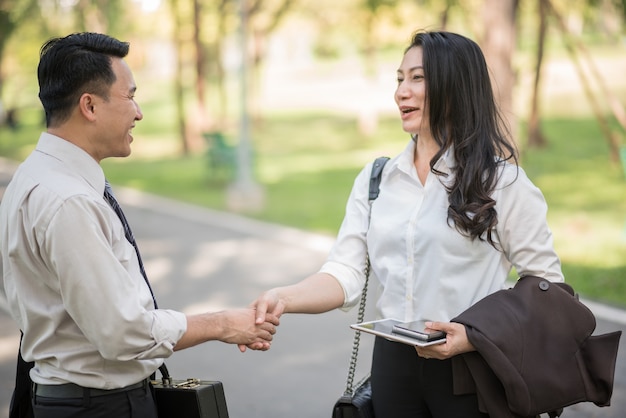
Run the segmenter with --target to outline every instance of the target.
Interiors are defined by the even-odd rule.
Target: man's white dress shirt
[[[43,132],[35,150],[18,168],[5,192],[0,207],[0,243],[3,265],[3,283],[12,316],[24,332],[22,354],[26,361],[35,361],[36,365],[31,371],[31,379],[38,384],[58,384],[70,382],[87,387],[109,389],[122,387],[139,382],[154,372],[173,351],[173,347],[186,331],[186,319],[183,313],[161,309],[155,310],[151,293],[140,271],[137,256],[133,246],[126,239],[121,221],[103,197],[105,178],[100,165],[82,149],[58,137]]]

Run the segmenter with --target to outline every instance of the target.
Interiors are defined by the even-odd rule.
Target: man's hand
[[[185,349],[208,341],[215,340],[233,344],[238,344],[261,350],[268,350],[271,342],[276,331],[276,327],[279,323],[279,319],[275,315],[267,314],[264,321],[256,325],[256,311],[251,308],[243,308],[191,315],[187,315],[187,330],[175,345],[174,351]]]
[[[272,318],[278,319],[285,313],[303,313],[316,314],[326,312],[339,307],[344,303],[344,291],[338,281],[331,275],[324,273],[316,273],[293,285],[274,288],[263,293],[254,301],[249,306],[256,311],[254,322],[257,326],[268,321],[272,322]],[[239,345],[240,351],[244,352],[246,347],[257,350],[258,344],[249,345]]]
[[[270,314],[264,315],[264,320],[257,323],[256,311],[251,308],[222,311],[223,318],[222,331],[219,340],[228,343],[237,344],[240,346],[247,346],[252,349],[261,350],[268,350],[274,335],[279,324],[279,320],[277,316]]]
[[[273,289],[263,293],[254,301],[250,304],[250,308],[255,312],[254,325],[259,326],[268,322],[273,323],[274,318],[277,321],[283,313],[285,308],[284,302],[281,301],[277,290]],[[249,344],[239,344],[239,348],[241,352],[246,352],[246,347],[255,350],[261,350],[266,351],[270,347],[256,342]],[[273,324],[278,326],[278,323]]]

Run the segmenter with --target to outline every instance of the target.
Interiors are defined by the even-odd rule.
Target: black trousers
[[[418,356],[414,347],[377,337],[375,342],[371,372],[372,398],[376,417],[413,418],[485,418],[489,416],[478,411],[478,403],[476,395],[453,395],[453,389],[451,360],[424,359]]]
[[[91,397],[87,396],[80,398],[57,398],[34,396],[33,401],[34,418],[157,418],[157,413],[150,384],[146,386],[127,391],[119,392],[108,395]]]

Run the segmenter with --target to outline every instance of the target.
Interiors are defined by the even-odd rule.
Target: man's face
[[[123,59],[117,58],[112,58],[112,67],[116,80],[110,88],[108,100],[96,95],[97,117],[97,133],[90,148],[94,150],[94,157],[98,161],[108,157],[125,157],[131,154],[130,144],[133,140],[131,132],[136,122],[143,118],[139,105],[135,102],[134,97],[136,90],[136,85],[131,70]]]

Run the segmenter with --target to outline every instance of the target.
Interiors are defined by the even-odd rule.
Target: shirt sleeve
[[[113,211],[103,202],[97,202],[86,196],[75,196],[66,200],[52,216],[45,231],[38,231],[42,236],[42,249],[46,254],[44,259],[49,260],[51,273],[50,286],[56,287],[64,305],[53,309],[64,309],[71,318],[67,324],[58,324],[59,332],[72,332],[72,323],[76,324],[82,333],[98,350],[105,359],[125,361],[133,359],[162,358],[172,354],[174,346],[186,330],[186,318],[183,313],[167,310],[155,310],[150,292],[140,272],[134,248],[126,239],[121,224]]]
[[[528,178],[523,169],[507,164],[498,188],[495,192],[496,208],[498,215],[498,224],[496,228],[499,242],[507,258],[515,268],[520,277],[530,275],[541,277],[551,281],[560,282],[564,280],[561,270],[560,261],[554,249],[552,233],[547,222],[547,204],[542,193]]]
[[[366,239],[369,223],[369,212],[370,208],[368,195],[369,185],[369,174],[373,163],[369,163],[357,176],[347,202],[345,215],[335,242],[327,260],[319,271],[329,274],[336,278],[344,290],[344,304],[342,309],[347,310],[356,305],[362,292],[365,281],[365,274],[367,251]]]

